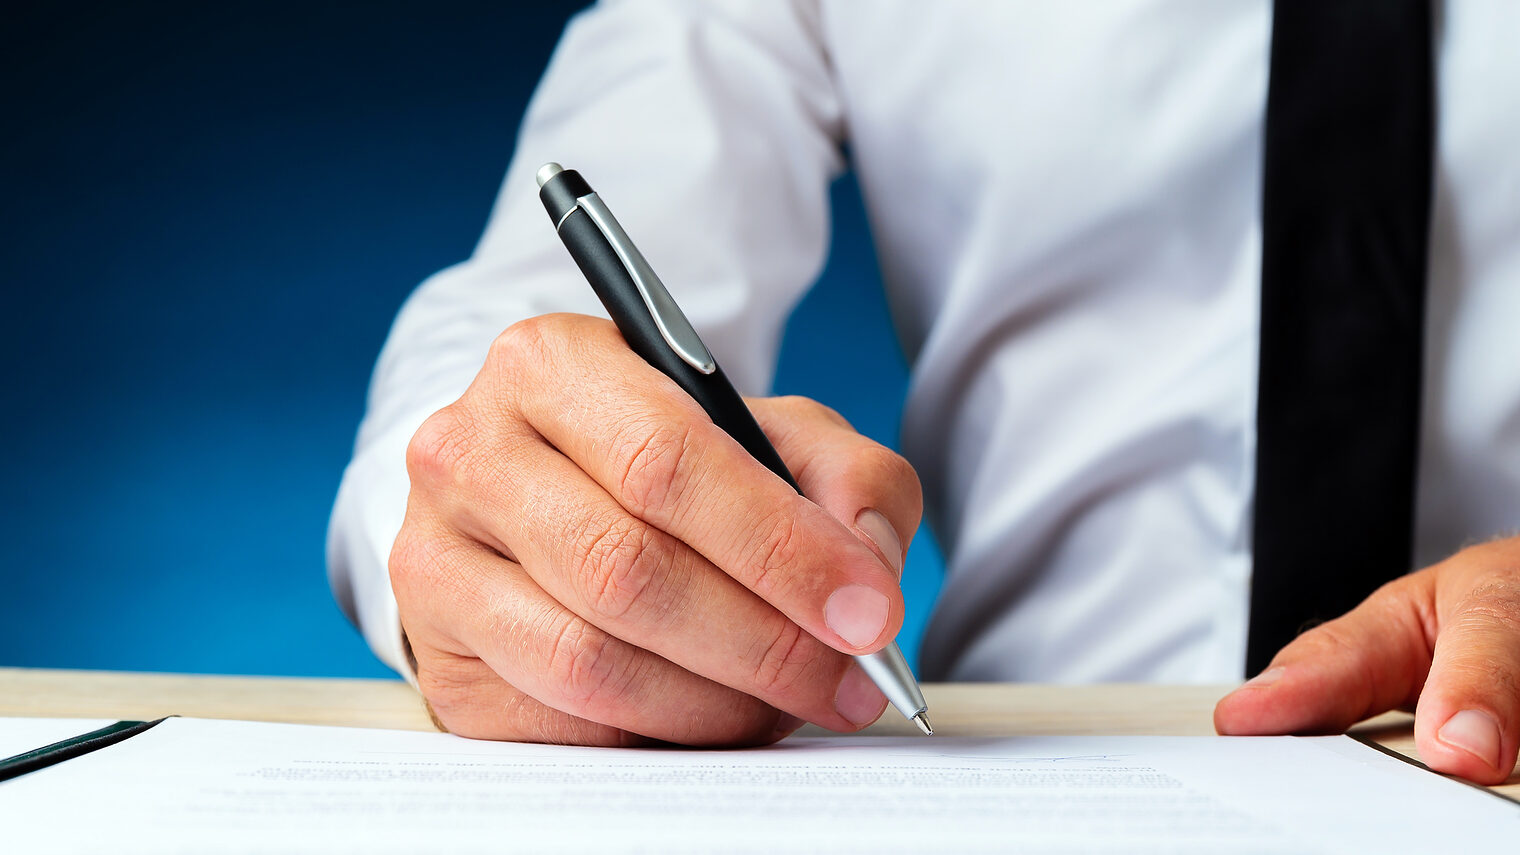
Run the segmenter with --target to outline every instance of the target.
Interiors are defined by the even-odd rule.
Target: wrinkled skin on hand
[[[1385,585],[1347,615],[1306,632],[1284,648],[1259,676],[1220,701],[1215,711],[1216,730],[1223,734],[1336,733],[1367,717],[1395,708],[1414,711],[1417,748],[1422,761],[1433,769],[1484,784],[1500,784],[1512,775],[1520,743],[1520,538],[1506,538],[1465,549],[1445,561]]]
[[[390,558],[390,573],[420,686],[437,722],[450,731],[469,737],[598,745],[626,745],[660,741],[697,745],[742,745],[775,742],[807,721],[840,731],[857,730],[878,718],[887,702],[849,656],[879,650],[894,638],[904,617],[899,582],[904,553],[922,512],[917,475],[901,457],[856,432],[832,410],[802,398],[751,399],[748,405],[807,495],[804,499],[723,433],[682,390],[631,352],[609,321],[574,315],[547,315],[516,324],[500,336],[466,394],[425,421],[407,449],[411,489],[406,517]]]

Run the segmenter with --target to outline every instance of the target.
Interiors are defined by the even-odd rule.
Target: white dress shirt
[[[1105,0],[1101,2],[667,2],[607,2],[572,22],[529,109],[495,210],[473,258],[428,280],[404,306],[379,361],[366,417],[334,511],[329,547],[333,589],[383,660],[404,668],[386,562],[407,498],[404,446],[424,417],[463,393],[496,333],[523,317],[551,311],[603,312],[551,229],[535,193],[534,169],[552,159],[582,171],[616,212],[743,392],[767,391],[785,318],[820,270],[828,243],[827,183],[850,161],[862,188],[897,329],[913,367],[901,444],[923,479],[930,519],[947,555],[947,579],[923,643],[921,677],[932,680],[1224,682],[1242,677],[1250,574],[1262,138],[1271,11],[1269,0]],[[1515,531],[1520,516],[1520,173],[1520,2],[1451,0],[1440,14],[1438,154],[1418,522],[1418,561],[1431,563],[1469,541]]]

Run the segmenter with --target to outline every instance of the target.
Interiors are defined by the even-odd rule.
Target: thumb
[[[1486,784],[1501,784],[1512,773],[1520,743],[1520,582],[1510,570],[1507,578],[1486,575],[1481,581],[1460,578],[1467,574],[1455,573],[1452,596],[1446,597],[1444,580],[1437,600],[1451,602],[1451,608],[1443,614],[1430,673],[1416,710],[1415,737],[1420,757],[1430,768]]]
[[[887,567],[901,578],[906,550],[919,524],[922,511],[922,491],[915,469],[897,453],[861,434],[834,410],[808,398],[792,396],[747,399],[747,403],[805,495],[845,525],[873,550]]]
[[[1353,611],[1302,634],[1279,652],[1266,669],[1216,704],[1214,716],[1216,730],[1223,735],[1255,735],[1301,733],[1339,733],[1362,719],[1396,707],[1411,707],[1419,695],[1430,665],[1430,640],[1421,614],[1433,614],[1432,576],[1424,570],[1383,586]]]

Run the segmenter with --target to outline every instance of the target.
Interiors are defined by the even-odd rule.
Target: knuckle
[[[1373,659],[1362,654],[1363,643],[1358,640],[1344,619],[1337,619],[1312,627],[1288,645],[1300,645],[1312,652],[1319,661],[1341,663],[1350,667],[1345,676],[1345,688],[1359,697],[1376,697],[1379,683],[1379,676]]]
[[[796,417],[812,421],[820,421],[852,431],[854,427],[836,410],[812,398],[797,395],[777,396],[772,399],[778,408]]]
[[[1352,656],[1357,652],[1358,648],[1356,641],[1347,630],[1341,620],[1337,619],[1314,626],[1306,630],[1291,643],[1312,645],[1320,657],[1328,659]]]
[[[628,669],[620,666],[614,655],[615,645],[612,637],[578,618],[567,618],[555,631],[549,656],[548,669],[564,698],[573,705],[572,713],[583,710],[593,710],[623,695],[629,678]]]
[[[1440,663],[1441,678],[1447,687],[1456,686],[1479,689],[1483,693],[1492,697],[1509,698],[1520,697],[1520,668],[1500,657],[1488,655],[1473,651],[1474,655],[1452,657]]]
[[[395,542],[388,558],[387,567],[393,593],[403,613],[412,612],[411,617],[434,623],[441,612],[476,607],[479,593],[473,588],[472,551],[454,537],[435,533],[418,526],[404,525]]]
[[[1480,582],[1468,595],[1460,610],[1463,619],[1494,625],[1512,632],[1520,629],[1520,579],[1507,577],[1494,577]]]
[[[404,524],[393,545],[387,561],[388,570],[392,585],[399,596],[407,586],[405,583],[415,575],[427,560],[423,539],[413,532],[410,525]]]
[[[670,506],[682,487],[684,464],[690,452],[694,434],[689,426],[661,424],[640,420],[626,432],[631,436],[626,442],[627,450],[623,456],[625,461],[617,487],[619,497],[630,512],[642,517],[655,510]]]
[[[455,732],[462,722],[475,714],[477,705],[475,687],[476,680],[470,669],[447,665],[440,662],[430,662],[417,668],[418,687],[437,723],[450,732]]]
[[[394,544],[388,559],[388,568],[393,588],[398,596],[402,598],[414,587],[413,582],[419,580],[424,581],[444,575],[443,568],[449,562],[448,550],[442,543],[442,538],[432,537],[417,530],[415,526],[404,525]]]
[[[451,483],[465,467],[475,440],[475,426],[457,404],[442,408],[426,419],[410,440],[406,452],[406,468],[413,484],[431,485]]]
[[[914,495],[921,495],[921,487],[916,470],[904,457],[891,449],[874,442],[868,442],[856,455],[854,467],[866,483],[885,486],[897,493],[909,488]]]
[[[602,617],[615,620],[625,616],[648,594],[662,574],[664,559],[653,530],[639,520],[617,513],[610,520],[585,526],[576,548],[580,579],[591,609]]]
[[[548,343],[553,337],[559,321],[553,316],[535,316],[514,323],[496,336],[488,349],[487,364],[500,374],[510,376],[532,366],[545,364],[544,356],[549,349]]]
[[[416,669],[418,686],[426,710],[435,726],[444,731],[468,738],[497,740],[538,741],[558,723],[554,719],[573,720],[536,702],[508,684],[480,660],[473,657],[446,655],[430,657]]]
[[[757,704],[753,708],[734,715],[731,723],[694,733],[688,741],[693,745],[722,748],[737,748],[766,745],[778,741],[779,737],[775,731],[778,717],[776,712],[767,705]]]
[[[754,674],[755,687],[760,694],[769,698],[789,697],[794,694],[815,660],[814,652],[808,643],[809,635],[796,623],[786,619],[781,630],[767,645],[760,658]]]
[[[484,365],[471,390],[486,396],[486,411],[504,410],[510,420],[522,420],[522,407],[530,400],[558,399],[564,392],[564,381],[550,369],[568,366],[574,359],[575,343],[586,336],[576,322],[577,315],[552,314],[530,317],[513,324],[497,335],[488,349]]]
[[[750,565],[749,587],[763,598],[769,600],[782,586],[788,571],[800,555],[800,535],[798,519],[788,509],[774,514],[767,525],[758,526],[756,530],[766,532],[755,547],[755,556]]]
[[[1515,600],[1512,592],[1507,591],[1497,598],[1491,594],[1475,597],[1457,618],[1455,626],[1465,644],[1451,648],[1448,655],[1442,657],[1442,665],[1450,681],[1471,686],[1482,686],[1502,697],[1520,697],[1520,664],[1516,658],[1520,653],[1520,644],[1514,639],[1520,627],[1520,603]]]

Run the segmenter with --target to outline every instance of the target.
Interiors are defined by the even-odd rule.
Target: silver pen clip
[[[717,369],[713,357],[652,268],[596,193],[576,198],[577,205],[587,213],[611,246],[631,278],[665,341],[684,362],[703,374],[711,374]]]

